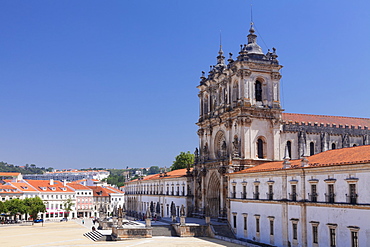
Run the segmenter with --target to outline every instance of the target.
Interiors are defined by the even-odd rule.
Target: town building
[[[153,213],[161,217],[171,217],[171,205],[173,205],[176,210],[176,215],[179,216],[179,209],[184,205],[187,215],[191,216],[192,209],[193,199],[191,192],[192,181],[190,175],[192,171],[185,169],[180,169],[173,171],[150,175],[131,181],[125,184],[126,206],[128,215],[138,218],[142,218],[148,209]]]
[[[94,215],[93,191],[92,189],[79,183],[72,182],[67,184],[68,187],[75,191],[76,204],[75,206],[77,213],[77,217],[93,217]]]
[[[50,180],[50,179],[62,181],[68,181],[68,182],[85,179],[90,179],[101,180],[108,177],[110,173],[109,171],[103,170],[88,170],[84,171],[78,170],[67,170],[65,171],[61,171],[47,172],[43,174],[26,174],[22,177],[25,179],[38,180]]]
[[[289,160],[265,163],[237,172],[228,174],[230,188],[228,217],[230,225],[238,238],[250,239],[275,246],[368,246],[370,239],[368,235],[370,216],[370,196],[368,192],[370,173],[370,145],[331,150],[297,160]]]
[[[89,188],[93,191],[93,203],[94,217],[97,217],[99,212],[103,210],[108,214],[106,215],[111,215],[116,206],[118,208],[119,206],[123,207],[125,200],[124,196],[124,192],[121,191],[110,186],[86,186]]]

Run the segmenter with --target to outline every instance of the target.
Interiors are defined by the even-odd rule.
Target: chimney
[[[50,185],[54,185],[54,179],[50,179]]]
[[[66,187],[67,181],[65,180],[63,180],[63,186]]]
[[[301,159],[301,167],[308,167],[309,165],[309,161],[306,156],[302,156],[304,157]]]

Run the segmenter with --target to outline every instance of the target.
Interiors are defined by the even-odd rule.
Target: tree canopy
[[[23,200],[16,198],[17,199],[13,199],[5,201],[5,208],[7,209],[7,213],[8,213],[13,216],[17,215],[18,214],[23,214],[27,212],[27,207],[24,205]]]
[[[149,168],[148,175],[154,174],[158,174],[160,172],[160,168],[157,166],[152,166]]]
[[[36,219],[39,212],[46,212],[46,207],[41,198],[37,197],[33,197],[35,198],[26,198],[23,200],[23,204],[24,204],[26,208],[26,212],[34,219]]]
[[[67,199],[63,202],[63,206],[64,210],[68,213],[66,214],[69,215],[69,212],[72,211],[72,207],[74,206],[74,202],[73,204],[72,199],[69,198]]]
[[[189,165],[193,165],[194,161],[194,154],[191,154],[189,150],[188,152],[182,152],[178,155],[176,156],[175,160],[172,165],[171,167],[171,171],[179,169],[181,169],[185,168]]]

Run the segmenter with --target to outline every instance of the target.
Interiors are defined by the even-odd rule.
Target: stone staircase
[[[87,238],[93,241],[106,241],[106,236],[105,236],[98,231],[92,231],[90,232],[84,233],[83,235]]]
[[[163,225],[153,226],[152,224],[152,236],[177,236],[176,232],[175,231],[171,225]]]
[[[230,229],[228,225],[224,224],[226,225],[212,225],[212,226],[214,230],[216,235],[222,236],[225,237],[232,239],[236,239],[234,234],[231,229]]]

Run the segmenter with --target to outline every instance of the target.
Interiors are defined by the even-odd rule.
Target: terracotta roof
[[[297,123],[301,125],[308,125],[309,123],[313,124],[315,123],[333,126],[334,123],[338,128],[341,124],[344,128],[347,124],[349,127],[354,126],[355,126],[356,130],[360,125],[363,129],[365,126],[368,127],[370,126],[370,118],[362,118],[350,117],[336,116],[316,115],[306,114],[286,113],[282,113],[282,120],[286,123],[292,122],[293,123]]]
[[[66,185],[68,186],[75,190],[92,190],[92,189],[88,187],[78,183],[70,183]]]
[[[309,166],[304,168],[323,166],[344,165],[355,164],[370,163],[370,145],[359,146],[339,149],[330,150],[323,152],[307,157]],[[250,168],[234,173],[229,175],[235,174],[265,171],[278,170],[283,168],[283,161],[277,161],[275,162],[269,162],[258,165],[254,167]],[[290,161],[292,169],[297,168],[301,168],[301,159],[297,160],[292,160]]]
[[[108,197],[111,192],[111,191],[107,189],[100,186],[86,186],[93,190],[93,196],[95,196]]]
[[[166,176],[163,175],[165,174],[159,174],[149,175],[142,178],[141,180],[149,180],[162,179],[175,178],[182,177],[186,176],[187,169],[185,167],[184,169],[180,169],[168,172]],[[133,180],[129,182],[134,182],[139,180],[137,179]],[[193,168],[191,168],[190,170],[191,172]]]
[[[50,185],[50,181],[48,180],[24,180],[28,183],[41,192],[74,192],[72,189],[66,186],[63,186],[63,183],[59,181],[54,181],[54,185]],[[63,189],[64,188],[66,189]]]
[[[26,191],[30,192],[34,192],[38,191],[27,183],[23,182],[9,182],[15,187],[16,187],[20,190],[24,192]]]
[[[18,194],[23,192],[18,191],[17,188],[16,188],[11,185],[0,185],[0,192],[1,194],[6,193],[13,194],[17,193]]]
[[[4,177],[9,176],[14,177],[17,176],[18,176],[22,173],[8,172],[0,172],[0,176],[6,176]]]
[[[110,190],[115,193],[123,194],[123,192],[113,187],[109,186],[105,186],[106,189]]]

